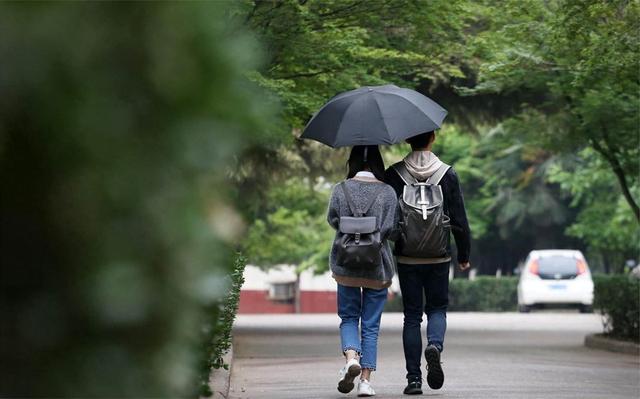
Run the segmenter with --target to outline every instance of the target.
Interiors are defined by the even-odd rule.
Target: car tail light
[[[530,264],[529,269],[530,274],[539,275],[539,264],[537,260],[533,260]]]
[[[577,262],[577,275],[580,275],[586,273],[587,269],[586,264],[584,260],[578,259]]]

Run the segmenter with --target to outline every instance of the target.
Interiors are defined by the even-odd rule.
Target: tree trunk
[[[594,149],[602,155],[609,163],[618,180],[623,196],[631,208],[635,216],[638,223],[640,223],[640,208],[631,195],[624,171],[618,160],[609,148],[605,149],[597,140],[593,139],[591,141]]]
[[[604,272],[607,274],[611,273],[611,266],[609,256],[610,255],[606,252],[608,251],[602,251],[602,259],[604,266]]]
[[[301,307],[300,300],[301,296],[300,289],[300,273],[296,271],[296,279],[294,287],[294,312],[297,314],[301,313]]]

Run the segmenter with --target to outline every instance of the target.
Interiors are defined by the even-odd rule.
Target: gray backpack
[[[342,267],[351,268],[374,268],[380,266],[382,262],[381,252],[382,246],[382,241],[380,232],[377,226],[377,221],[375,216],[364,216],[373,204],[379,193],[383,185],[379,184],[367,206],[361,211],[356,207],[353,201],[345,182],[340,184],[348,204],[353,216],[344,216],[340,217],[338,233],[333,245],[337,247],[336,256],[336,263]]]
[[[450,227],[449,217],[445,215],[444,209],[442,188],[438,184],[449,168],[449,165],[444,164],[431,176],[424,182],[419,181],[409,173],[403,162],[393,165],[395,170],[405,183],[402,196],[399,200],[401,215],[401,229],[402,233],[399,244],[400,255],[409,257],[422,258],[438,258],[448,256],[447,252],[449,247]]]

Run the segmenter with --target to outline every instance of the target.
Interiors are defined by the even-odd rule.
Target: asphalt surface
[[[430,390],[425,383],[423,397],[485,399],[556,398],[605,399],[640,398],[640,361],[636,356],[620,354],[586,348],[583,344],[585,334],[601,331],[600,316],[592,314],[565,313],[507,313],[449,313],[448,328],[442,360],[446,378],[444,387],[437,391]],[[337,373],[343,362],[339,349],[338,320],[337,315],[239,315],[234,328],[234,359],[232,370],[230,398],[240,399],[251,398],[335,398],[356,397],[355,390],[345,396],[337,391]],[[378,398],[409,398],[401,394],[406,382],[401,336],[402,314],[384,313],[378,351],[378,369],[371,378]]]

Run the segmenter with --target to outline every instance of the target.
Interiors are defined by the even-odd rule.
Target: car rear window
[[[548,257],[543,257],[538,260],[539,266],[539,274],[559,274],[563,275],[576,274],[577,270],[577,261],[575,258],[566,256],[546,256]]]

